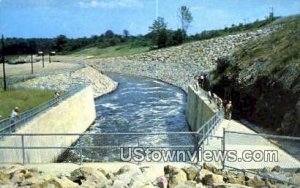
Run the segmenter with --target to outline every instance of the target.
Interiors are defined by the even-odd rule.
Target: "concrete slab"
[[[236,156],[236,160],[232,161],[226,160],[224,165],[230,166],[235,168],[246,169],[260,169],[266,167],[273,167],[277,165],[283,168],[300,168],[300,161],[295,158],[276,145],[272,143],[272,141],[258,134],[243,124],[237,121],[233,120],[229,120],[223,119],[219,125],[218,125],[213,133],[213,136],[223,137],[223,128],[227,131],[233,131],[231,132],[226,132],[225,139],[225,151],[234,151]],[[201,146],[206,150],[222,150],[222,140],[212,137]],[[221,161],[214,161],[214,164],[221,168]],[[247,133],[245,134],[239,134],[241,133]],[[233,133],[238,132],[240,133]]]

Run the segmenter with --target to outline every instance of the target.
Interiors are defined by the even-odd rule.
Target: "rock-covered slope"
[[[127,74],[146,76],[162,80],[173,84],[187,90],[187,87],[194,81],[194,77],[199,75],[203,72],[207,72],[215,67],[217,59],[224,56],[231,55],[235,50],[249,42],[268,35],[270,33],[276,29],[276,27],[272,26],[255,31],[242,33],[206,40],[188,43],[180,46],[172,47],[129,56],[97,59],[91,59],[87,61],[96,66],[99,70],[111,72],[117,72]]]
[[[97,70],[91,67],[86,67],[72,72],[62,73],[54,75],[39,77],[15,84],[15,87],[38,88],[46,89],[59,90],[64,91],[69,89],[80,84],[91,84],[93,87],[95,97],[98,97],[102,95],[110,92],[117,87],[117,83]]]
[[[300,15],[278,21],[279,29],[266,37],[250,43],[234,53],[232,57],[220,59],[218,69],[215,73],[215,81],[214,90],[225,97],[232,100],[235,107],[235,115],[254,121],[260,125],[283,134],[300,135]]]
[[[101,187],[114,188],[122,187],[139,188],[143,187],[148,188],[160,188],[164,187],[173,188],[184,188],[197,187],[201,188],[210,187],[221,188],[225,187],[236,188],[265,187],[281,187],[292,188],[294,184],[299,185],[299,181],[300,173],[285,173],[281,168],[277,166],[270,170],[266,169],[261,172],[263,174],[268,174],[271,180],[264,178],[245,172],[244,173],[225,170],[223,171],[218,169],[211,164],[205,163],[201,170],[198,165],[184,164],[161,165],[155,164],[147,164],[137,165],[126,163],[112,163],[107,165],[99,163],[92,164],[88,164],[81,166],[74,164],[68,164],[59,164],[60,168],[57,170],[58,165],[54,164],[34,165],[28,168],[18,165],[8,165],[0,167],[0,187],[10,188],[19,187],[27,187],[38,188],[42,187],[65,188],[78,188],[82,187],[87,188]],[[278,181],[271,179],[273,175],[281,175],[281,177],[293,185],[288,186],[283,184]]]

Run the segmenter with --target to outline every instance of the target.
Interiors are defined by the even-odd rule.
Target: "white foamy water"
[[[94,133],[114,133],[118,132],[145,133],[145,135],[102,135],[88,139],[88,143],[93,146],[97,146],[101,145],[106,146],[118,145],[127,146],[137,145],[150,146],[169,146],[188,145],[194,142],[190,135],[183,135],[183,136],[163,134],[164,135],[151,135],[151,133],[174,132],[187,132],[189,129],[185,119],[185,114],[186,95],[182,90],[174,86],[156,80],[143,77],[125,76],[112,74],[111,77],[119,83],[117,90],[96,100],[97,118],[95,124],[87,131]],[[91,150],[87,149],[84,153],[86,160],[113,161],[119,158],[119,151],[115,149],[95,149]]]

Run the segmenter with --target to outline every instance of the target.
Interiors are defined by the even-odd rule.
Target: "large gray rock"
[[[122,184],[127,185],[125,186],[131,187],[134,185],[141,184],[145,185],[149,184],[149,180],[145,177],[143,176],[142,172],[138,166],[128,165],[124,165],[126,166],[121,167],[115,175],[115,180],[114,185],[116,181],[118,182],[122,182]]]
[[[208,174],[204,176],[202,180],[202,182],[204,185],[213,186],[215,184],[217,184],[224,183],[223,178],[223,176],[214,174]]]
[[[187,176],[185,172],[179,168],[172,166],[168,165],[164,167],[164,171],[166,176],[169,178],[168,187],[171,188],[175,187],[177,185],[184,183],[186,180],[187,182]]]
[[[292,179],[291,177],[290,182],[299,186],[300,186],[300,173],[297,173],[293,174]]]
[[[189,167],[185,167],[181,169],[186,173],[188,181],[189,180],[195,180],[196,176],[198,172],[198,169],[196,167],[190,166]]]
[[[86,181],[95,183],[96,184],[100,183],[109,184],[111,183],[101,171],[90,167],[82,167],[78,169],[77,169],[72,172],[71,172],[70,176],[70,180],[79,184],[81,184]]]

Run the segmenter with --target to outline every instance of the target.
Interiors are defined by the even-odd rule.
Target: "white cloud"
[[[78,3],[79,6],[83,8],[104,8],[108,9],[119,8],[139,8],[143,7],[143,3],[138,0],[101,0],[92,0],[90,1],[82,1]]]

